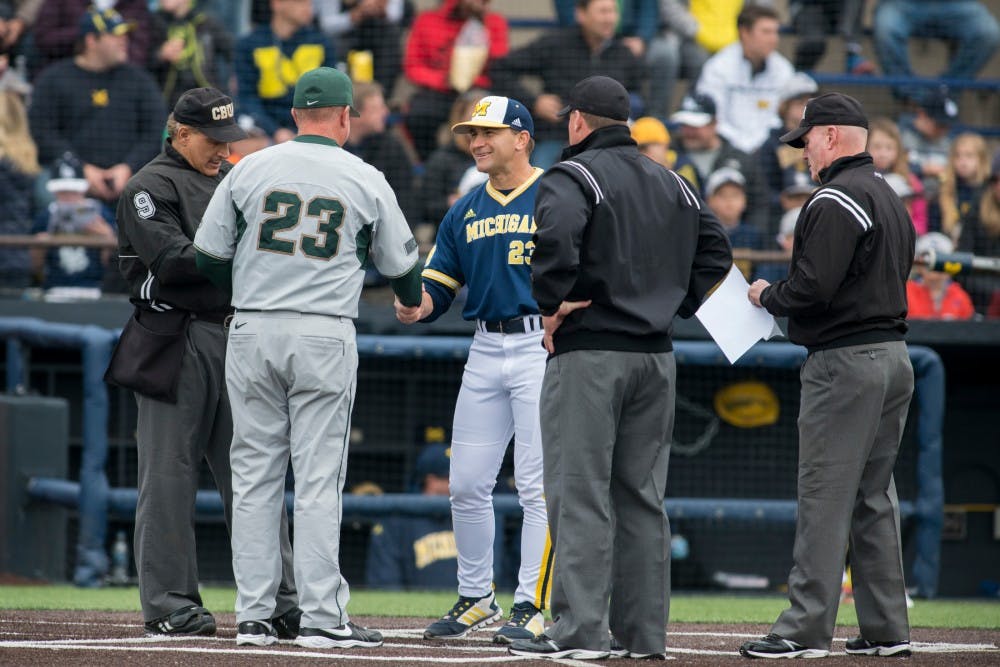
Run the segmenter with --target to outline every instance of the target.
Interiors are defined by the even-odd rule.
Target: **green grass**
[[[138,588],[81,589],[69,586],[0,586],[0,608],[7,610],[19,609],[140,611]],[[787,605],[785,597],[770,595],[764,596],[705,594],[678,594],[671,599],[671,622],[704,623],[751,623],[769,625]],[[412,616],[430,619],[440,616],[454,602],[455,594],[451,592],[397,592],[357,590],[352,592],[350,611],[357,616]],[[976,628],[1000,629],[1000,602],[980,600],[918,600],[910,613],[911,626],[918,627]],[[234,605],[235,590],[223,587],[207,587],[202,590],[204,606],[217,611],[231,611]],[[853,605],[842,605],[838,617],[839,625],[858,625]],[[510,593],[499,596],[502,607],[508,609],[512,602]]]

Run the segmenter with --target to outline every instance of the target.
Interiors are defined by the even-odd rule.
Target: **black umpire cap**
[[[862,127],[868,130],[868,121],[860,103],[852,97],[839,93],[828,93],[808,100],[806,104],[800,124],[797,128],[781,136],[780,141],[796,148],[804,148],[802,138],[812,127],[833,125]]]
[[[215,141],[227,143],[244,139],[249,135],[237,124],[234,108],[234,102],[231,98],[215,88],[205,87],[188,90],[176,102],[173,112],[174,119],[179,123],[195,128]]]
[[[596,116],[621,121],[628,121],[630,109],[630,98],[628,92],[622,84],[613,78],[598,75],[586,78],[577,83],[569,93],[566,106],[558,112],[558,116],[563,117],[576,110]]]

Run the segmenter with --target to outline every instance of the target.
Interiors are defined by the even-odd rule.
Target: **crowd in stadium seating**
[[[797,125],[807,99],[820,89],[803,71],[818,64],[831,34],[843,37],[845,70],[862,76],[875,70],[859,48],[865,1],[790,0],[786,17],[766,2],[657,0],[554,0],[552,25],[523,46],[511,50],[509,20],[486,0],[444,0],[419,13],[411,0],[96,0],[0,0],[0,195],[6,202],[0,234],[53,233],[48,220],[58,193],[46,185],[58,169],[77,163],[88,186],[83,200],[97,202],[104,224],[79,225],[76,232],[114,236],[113,204],[129,177],[158,151],[167,112],[182,91],[195,86],[215,86],[234,94],[240,123],[252,136],[234,145],[234,158],[295,136],[289,98],[300,73],[321,65],[346,66],[357,84],[358,117],[347,147],[385,172],[424,250],[431,246],[438,221],[456,197],[463,177],[476,179],[465,141],[446,129],[486,92],[517,97],[532,110],[537,127],[533,162],[543,167],[557,160],[565,141],[564,122],[556,117],[569,87],[591,73],[619,78],[632,94],[637,140],[656,159],[691,180],[730,229],[735,247],[775,251],[785,248],[791,215],[815,187],[800,153],[776,141],[782,132]],[[918,234],[941,233],[960,251],[1000,255],[1000,158],[990,156],[989,143],[976,133],[955,131],[960,117],[955,92],[892,82],[902,115],[873,119],[869,147],[877,166],[908,204]],[[954,39],[953,55],[943,77],[974,78],[1000,44],[1000,27],[980,1],[873,0],[873,43],[883,75],[912,75],[905,47],[911,35]],[[31,253],[20,249],[0,249],[0,280],[4,287],[89,285],[108,256],[77,248],[75,253]],[[978,316],[1000,316],[1000,288],[995,277],[960,277]],[[777,51],[783,21],[798,33],[792,62]],[[783,267],[757,264],[747,274],[779,277]],[[688,94],[674,104],[675,83],[682,77],[689,82]],[[117,271],[107,270],[101,284],[112,291]]]

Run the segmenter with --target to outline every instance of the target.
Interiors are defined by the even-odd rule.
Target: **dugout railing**
[[[104,577],[108,519],[132,520],[138,495],[135,488],[110,486],[107,478],[109,406],[108,389],[102,378],[118,332],[93,326],[55,324],[33,318],[0,318],[0,330],[6,341],[6,376],[8,392],[16,393],[28,386],[30,348],[73,347],[82,351],[82,430],[79,480],[31,478],[26,482],[28,496],[38,502],[51,502],[78,510],[79,517],[73,581],[84,585]],[[740,487],[731,480],[763,451],[778,449],[775,439],[739,441],[739,456],[722,444],[712,460],[712,481],[690,473],[694,468],[675,450],[665,506],[673,522],[696,519],[722,523],[795,524],[794,460],[786,460],[797,411],[797,394],[786,380],[782,401],[791,407],[777,436],[785,453],[779,462],[763,461],[764,467],[775,470],[767,489],[779,497],[752,497],[750,487]],[[426,423],[426,410],[415,407],[427,384],[446,374],[445,403],[452,406],[459,373],[471,343],[470,338],[359,335],[358,344],[362,365],[358,392],[368,392],[371,414],[355,414],[355,421],[368,427],[373,444]],[[944,368],[937,354],[927,347],[910,346],[917,385],[907,429],[916,445],[913,468],[905,474],[914,480],[900,484],[903,518],[912,518],[913,557],[909,582],[921,596],[933,597],[937,590],[943,510],[942,453],[942,427],[944,407]],[[344,517],[372,518],[394,514],[415,515],[448,513],[447,498],[420,497],[409,493],[388,493],[380,496],[344,495]],[[792,381],[807,352],[787,342],[755,345],[733,368],[742,371],[757,369],[779,370]],[[687,382],[685,373],[728,372],[729,364],[712,341],[678,341],[675,346],[682,395]],[[221,518],[222,504],[215,490],[198,493],[196,512],[201,518]],[[498,524],[521,511],[514,495],[498,494],[494,502]],[[439,367],[421,379],[406,379],[407,365],[417,361]],[[370,455],[365,444],[352,449],[352,457]],[[692,438],[690,433],[676,432],[676,440]],[[392,429],[380,432],[390,420]],[[679,404],[678,411],[692,408]],[[448,418],[443,412],[436,419]]]

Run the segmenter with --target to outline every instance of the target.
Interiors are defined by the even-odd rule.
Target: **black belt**
[[[509,334],[518,333],[525,333],[542,330],[541,316],[537,315],[530,315],[506,320],[496,321],[491,321],[477,320],[477,329],[484,332]]]

